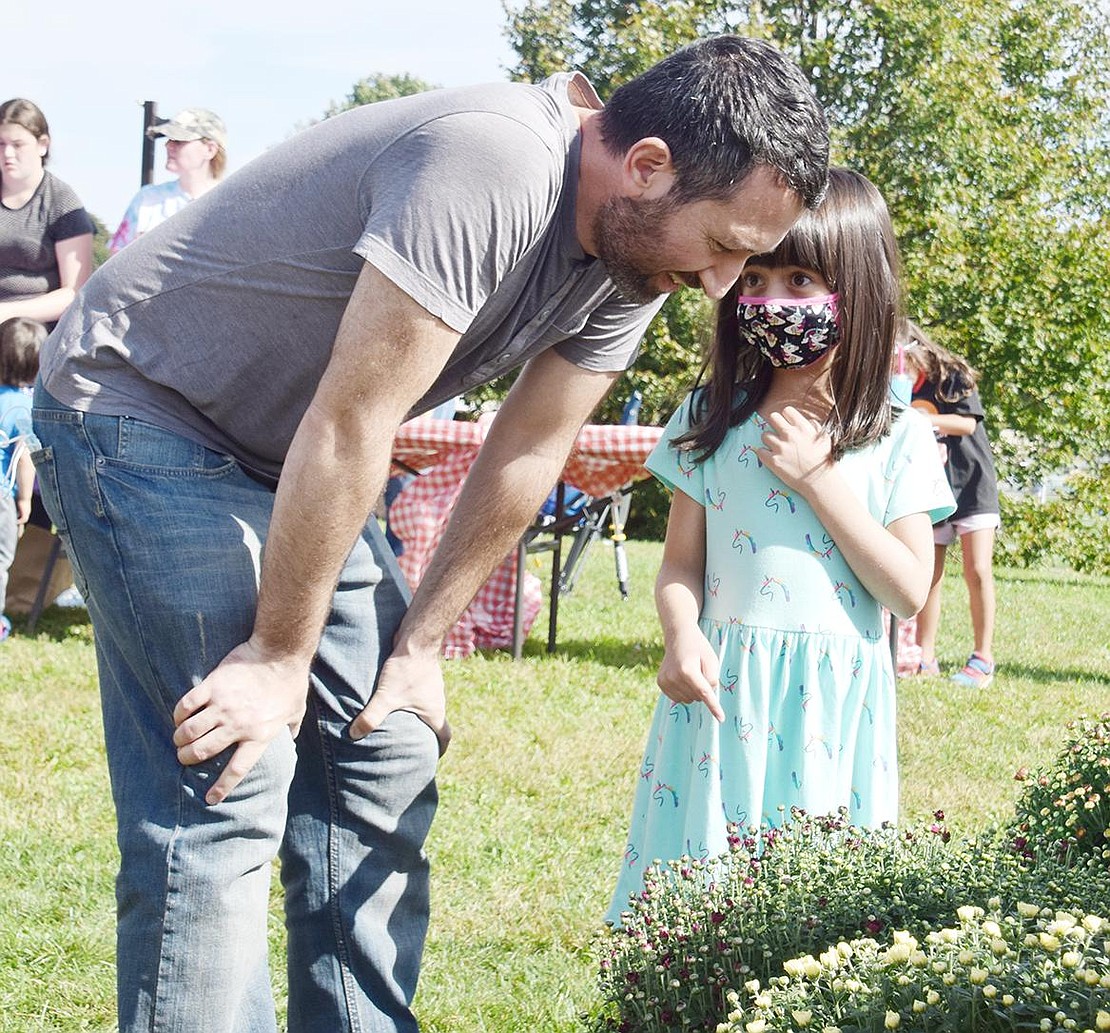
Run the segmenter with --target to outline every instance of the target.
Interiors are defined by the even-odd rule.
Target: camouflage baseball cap
[[[227,151],[226,129],[222,119],[213,112],[203,108],[185,108],[169,119],[160,119],[146,131],[151,138],[162,137],[181,142],[203,139],[213,140]]]

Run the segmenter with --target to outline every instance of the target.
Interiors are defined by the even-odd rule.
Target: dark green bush
[[[607,932],[599,943],[601,1007],[586,1020],[593,1033],[671,1033],[678,1030],[718,1033],[748,982],[781,978],[784,962],[805,955],[817,956],[840,942],[868,938],[887,945],[895,929],[924,942],[962,909],[980,909],[980,914],[1015,915],[1026,910],[1110,917],[1110,714],[1098,720],[1075,722],[1057,762],[1040,774],[1018,773],[1024,785],[1012,824],[974,838],[951,836],[939,811],[925,828],[865,830],[849,825],[843,815],[814,818],[797,811],[780,828],[735,830],[729,854],[704,862],[684,858],[648,872],[643,893],[631,901],[621,927]]]

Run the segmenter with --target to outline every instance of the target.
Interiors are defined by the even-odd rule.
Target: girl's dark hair
[[[751,258],[750,263],[772,267],[796,266],[819,272],[839,298],[840,342],[832,354],[830,375],[833,405],[824,427],[831,437],[833,458],[839,459],[844,452],[875,442],[888,433],[891,425],[890,376],[896,338],[902,324],[901,269],[896,240],[887,208],[878,190],[863,175],[847,169],[831,168],[827,196],[818,209],[806,212],[773,252]],[[675,444],[690,446],[698,459],[707,458],[720,444],[730,427],[740,424],[755,412],[770,387],[773,366],[757,349],[739,345],[736,309],[740,286],[735,284],[718,304],[716,330],[708,359],[697,380],[709,376],[704,388],[696,393],[690,428]]]
[[[966,398],[975,389],[978,379],[978,374],[967,361],[951,352],[931,339],[925,332],[912,321],[906,320],[906,342],[903,346],[911,364],[923,371],[928,382],[933,385],[936,396],[945,402],[954,403]]]
[[[619,87],[598,114],[602,140],[609,152],[622,157],[639,139],[660,137],[669,147],[676,175],[671,198],[678,203],[729,198],[756,166],[771,165],[809,208],[816,207],[824,193],[829,153],[827,120],[810,84],[798,66],[768,42],[734,35],[719,35],[692,42]]]
[[[23,387],[33,383],[38,373],[40,349],[47,336],[47,329],[41,322],[23,317],[13,317],[0,324],[0,384],[11,387]]]
[[[25,129],[38,140],[49,136],[49,129],[45,116],[39,107],[31,101],[23,98],[14,98],[0,104],[0,125],[7,124],[18,125]],[[49,147],[43,158],[43,164],[45,165],[49,155]]]

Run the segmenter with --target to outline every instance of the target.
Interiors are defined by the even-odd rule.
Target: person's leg
[[[921,648],[920,671],[924,673],[939,673],[936,658],[936,640],[939,628],[941,608],[942,587],[947,545],[935,543],[933,580],[925,604],[917,616],[916,627],[916,641]]]
[[[993,547],[995,531],[992,527],[969,531],[961,536],[961,542],[964,576],[968,591],[974,638],[974,652],[990,663],[993,663],[993,637],[996,607],[995,588],[993,573]]]
[[[284,831],[286,796],[296,760],[291,738],[277,739],[237,790],[219,806],[207,807],[203,796],[228,758],[226,754],[193,768],[180,766],[172,741],[176,700],[250,633],[257,591],[258,561],[272,503],[271,494],[245,476],[227,457],[133,420],[78,414],[39,394],[34,420],[43,449],[35,455],[45,501],[73,564],[77,584],[86,599],[95,632],[108,763],[117,815],[121,863],[117,882],[119,1027],[121,1032],[270,1033],[276,1029],[266,962],[266,923],[270,864]]]
[[[299,765],[289,797],[290,817],[281,855],[289,938],[289,1033],[409,1033],[418,1029],[411,1010],[428,918],[428,870],[423,844],[436,807],[435,771],[439,747],[433,732],[410,712],[394,713],[381,728],[356,743],[347,734],[347,727],[367,701],[407,603],[407,589],[382,534],[372,519],[348,559],[313,670],[313,692],[297,744]]]
[[[18,521],[15,503],[10,493],[0,488],[0,538],[0,615],[4,613],[8,580],[8,572],[14,558],[18,537]]]

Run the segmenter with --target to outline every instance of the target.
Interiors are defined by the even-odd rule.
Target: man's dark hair
[[[723,35],[696,41],[671,55],[617,89],[600,113],[601,138],[612,154],[623,155],[639,140],[652,136],[664,139],[670,150],[677,177],[672,192],[675,201],[718,200],[728,197],[757,165],[773,166],[810,209],[819,205],[826,187],[829,149],[827,121],[812,89],[799,68],[774,47],[762,41],[731,35]]]

